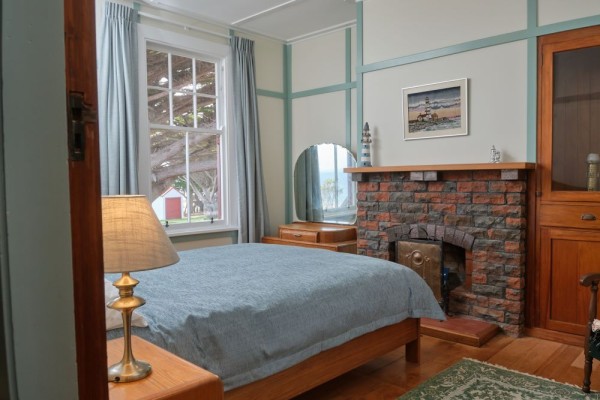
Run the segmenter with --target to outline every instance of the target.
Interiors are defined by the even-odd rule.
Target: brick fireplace
[[[347,169],[358,183],[358,254],[395,261],[395,241],[403,239],[432,239],[442,241],[463,252],[455,269],[460,277],[459,285],[450,292],[449,313],[495,323],[506,333],[514,336],[521,335],[524,326],[527,212],[527,174],[534,165],[527,163],[505,163],[501,164],[470,164],[458,166],[426,166],[420,172],[416,166],[402,172],[402,167],[380,167]]]

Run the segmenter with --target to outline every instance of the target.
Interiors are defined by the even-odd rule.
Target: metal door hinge
[[[84,94],[80,92],[69,92],[68,119],[68,138],[69,160],[74,161],[82,161],[85,157],[85,124],[91,122],[95,122],[97,118],[95,110],[84,102]]]

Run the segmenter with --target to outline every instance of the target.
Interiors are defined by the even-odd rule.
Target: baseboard
[[[579,346],[583,348],[584,340],[584,336],[560,332],[541,328],[525,328],[524,333],[525,335],[538,338],[570,345]]]

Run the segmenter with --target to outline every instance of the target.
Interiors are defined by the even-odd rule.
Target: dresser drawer
[[[586,205],[543,205],[540,209],[539,217],[541,226],[557,226],[564,227],[600,229],[600,206]]]
[[[281,228],[279,232],[279,236],[283,239],[299,241],[315,243],[319,243],[319,232],[315,231],[308,231],[293,229],[285,229]]]

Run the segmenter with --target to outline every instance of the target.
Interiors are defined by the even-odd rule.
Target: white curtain
[[[137,38],[137,11],[124,5],[107,2],[105,6],[104,22],[99,50],[98,71],[98,86],[99,98],[98,111],[101,171],[101,186],[103,195],[124,194],[138,194],[137,166],[138,162],[138,106],[139,96],[138,91]]]

